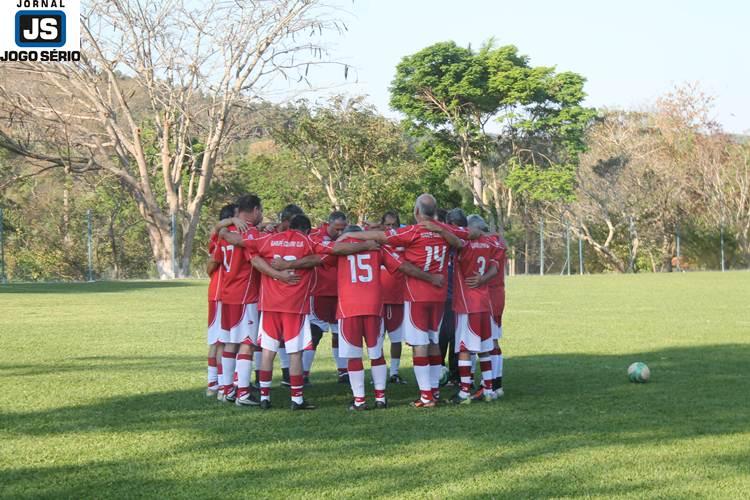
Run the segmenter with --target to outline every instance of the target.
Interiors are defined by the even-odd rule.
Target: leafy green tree
[[[397,123],[391,121],[380,115],[360,97],[348,99],[342,96],[335,96],[323,106],[312,108],[304,101],[292,108],[288,121],[274,131],[275,140],[291,151],[300,166],[319,184],[328,200],[328,208],[348,211],[361,222],[378,216],[385,210],[397,208],[403,209],[413,204],[414,198],[424,187],[423,176],[427,169]]]
[[[391,106],[406,115],[409,128],[413,132],[433,134],[443,147],[452,151],[459,164],[475,205],[501,223],[511,213],[513,204],[512,191],[533,200],[567,199],[573,196],[577,155],[584,149],[583,136],[587,125],[593,117],[593,111],[582,106],[584,77],[570,72],[556,73],[553,67],[531,67],[528,56],[520,55],[514,46],[495,47],[491,40],[477,51],[457,46],[454,42],[437,43],[401,60],[391,87]]]

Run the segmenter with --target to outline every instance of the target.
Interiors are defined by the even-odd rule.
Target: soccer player
[[[482,387],[472,398],[492,401],[492,389],[493,383],[491,359],[492,342],[489,288],[487,284],[498,273],[499,267],[497,241],[484,233],[477,238],[471,241],[461,240],[461,248],[456,256],[454,264],[454,291],[453,306],[456,316],[456,326],[454,347],[458,357],[458,368],[460,380],[460,389],[450,400],[457,404],[467,404],[471,402],[471,353],[478,353],[483,383]],[[478,216],[473,216],[471,228],[478,229],[484,226],[484,220]],[[468,226],[468,220],[464,217],[452,220],[458,226]]]
[[[260,197],[250,194],[238,198],[238,216],[250,226],[242,233],[234,225],[219,231],[220,241],[214,253],[214,260],[220,264],[222,333],[220,339],[224,346],[222,357],[222,375],[223,401],[234,402],[238,406],[254,406],[260,404],[250,391],[250,384],[252,368],[252,356],[258,333],[258,307],[260,276],[250,263],[247,255],[244,250],[245,242],[257,238],[260,234],[255,226],[262,222],[263,213]],[[237,385],[236,390],[233,382],[235,367],[237,372]]]
[[[337,367],[339,383],[347,383],[347,360],[339,356],[338,335],[338,327],[336,319],[337,289],[337,259],[327,259],[319,266],[315,268],[315,283],[312,292],[310,310],[310,319],[313,342],[313,349],[304,355],[308,360],[304,367],[305,377],[309,376],[315,352],[324,332],[330,331],[333,356]],[[348,224],[346,215],[339,211],[334,211],[328,216],[328,221],[319,228],[310,232],[310,238],[317,243],[334,242],[341,234]]]
[[[268,232],[282,232],[288,230],[291,219],[296,215],[304,215],[304,211],[296,204],[288,204],[282,210],[279,216],[280,222],[274,229]],[[278,351],[282,375],[282,380],[281,385],[288,387],[291,386],[289,375],[289,358],[287,353],[285,347],[281,346]],[[309,373],[309,365],[311,365],[315,352],[314,350],[305,350],[303,353],[303,370]],[[260,360],[262,353],[259,349],[255,354],[256,370],[256,380],[259,385],[259,370],[261,362]],[[307,377],[305,375],[305,383],[308,384]]]
[[[390,363],[390,382],[400,384],[407,383],[399,374],[401,356],[402,352],[404,308],[405,276],[401,271],[390,272],[385,266],[381,266],[380,280],[383,297],[384,309],[383,315],[385,328],[390,340],[391,345],[390,352],[391,356]],[[399,215],[394,211],[388,211],[382,216],[380,226],[387,231],[399,229],[401,225]],[[389,251],[400,258],[404,251],[405,247],[387,247]]]
[[[493,348],[490,354],[491,356],[493,379],[493,398],[497,399],[503,397],[504,393],[502,384],[503,368],[503,355],[499,342],[503,335],[502,318],[505,306],[505,269],[507,257],[507,247],[503,238],[499,235],[490,235],[490,237],[495,239],[498,252],[496,259],[499,264],[499,271],[496,276],[489,281],[489,289],[491,320],[491,328]],[[482,226],[479,222],[480,229],[487,233],[489,229],[486,224]],[[469,216],[469,222],[470,226],[475,223],[474,216]]]
[[[220,279],[219,264],[212,258],[218,244],[218,231],[232,224],[243,225],[243,221],[236,217],[237,213],[237,204],[228,204],[221,208],[219,216],[219,223],[211,230],[208,249],[209,259],[206,270],[210,279],[208,291],[208,321],[207,342],[208,346],[207,383],[206,395],[210,397],[216,397],[219,391],[218,376],[218,367],[222,358],[216,354],[221,352],[221,344],[219,340],[221,336],[221,322]]]
[[[282,340],[290,357],[291,407],[292,411],[315,409],[314,405],[304,399],[303,383],[302,350],[312,348],[312,341],[308,314],[310,310],[310,295],[313,284],[313,272],[308,269],[296,269],[293,274],[300,279],[294,283],[288,283],[275,279],[273,273],[281,272],[272,268],[268,262],[275,259],[293,261],[315,254],[334,255],[340,253],[351,253],[372,247],[364,244],[356,245],[342,245],[331,242],[316,243],[308,237],[311,227],[309,219],[303,215],[294,216],[287,231],[264,235],[257,239],[247,241],[246,245],[252,256],[253,265],[262,272],[260,342],[263,351],[260,375],[261,409],[271,408],[270,392],[273,361]]]
[[[405,341],[412,346],[414,370],[421,396],[412,405],[419,408],[432,407],[436,405],[435,397],[438,393],[439,380],[442,367],[438,342],[438,334],[442,320],[446,291],[446,287],[436,287],[409,275],[406,280],[404,335]],[[453,234],[454,230],[435,221],[437,209],[436,201],[432,195],[422,193],[415,202],[414,217],[419,224],[386,231],[369,231],[350,233],[351,238],[377,241],[382,244],[405,248],[404,259],[426,272],[441,275],[444,280],[447,272],[448,239],[454,245],[460,245],[460,241]],[[469,237],[468,232],[462,230],[460,233]],[[424,226],[425,223],[431,224],[431,230]]]

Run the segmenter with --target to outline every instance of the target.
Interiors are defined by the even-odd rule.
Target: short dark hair
[[[223,220],[228,219],[234,217],[236,208],[237,210],[237,205],[233,203],[230,203],[225,205],[221,208],[219,216],[219,220]]]
[[[255,194],[246,194],[237,199],[237,203],[239,212],[251,212],[257,208],[261,208],[261,201],[259,197]]]
[[[282,210],[280,214],[280,222],[290,221],[295,215],[304,215],[304,211],[296,204],[287,204]]]
[[[447,210],[443,208],[438,208],[437,213],[437,220],[444,223],[446,222]]]
[[[328,223],[332,223],[338,220],[347,220],[347,218],[346,214],[341,211],[332,211],[328,218]]]
[[[309,232],[312,226],[309,218],[303,214],[298,214],[291,218],[289,227],[294,230],[298,230],[304,232]]]
[[[347,225],[345,229],[343,230],[342,234],[344,234],[352,232],[359,232],[363,230],[360,226],[353,224],[349,224],[351,225]]]
[[[459,208],[454,208],[447,213],[446,218],[447,223],[462,227],[466,227],[468,224],[467,218],[463,210]]]
[[[395,218],[397,225],[401,226],[400,225],[400,218],[398,213],[392,210],[389,210],[385,212],[381,218],[381,224],[384,224],[385,222],[386,217],[390,217]]]

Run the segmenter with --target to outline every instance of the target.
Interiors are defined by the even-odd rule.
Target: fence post
[[[544,219],[542,218],[540,222],[540,275],[544,275]]]
[[[681,257],[680,238],[679,225],[677,225],[676,230],[676,248],[677,266],[677,270],[681,272]]]
[[[570,256],[570,230],[569,223],[566,219],[566,273],[569,277],[571,273]]]
[[[0,284],[6,284],[5,266],[4,241],[4,231],[3,233],[4,225],[3,214],[3,210],[0,206]]]
[[[579,232],[578,241],[579,265],[579,274],[582,275],[584,274],[584,267],[583,246],[583,242]]]
[[[172,249],[172,266],[173,270],[174,278],[177,278],[178,276],[176,264],[176,214],[172,213],[171,216],[171,227]]]
[[[721,272],[725,272],[725,261],[724,248],[724,244],[723,223],[720,227],[720,245],[721,267]]]
[[[88,265],[88,281],[93,283],[93,270],[92,247],[92,222],[91,209],[87,209],[87,243]]]

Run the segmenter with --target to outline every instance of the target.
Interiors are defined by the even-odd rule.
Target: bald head
[[[430,194],[425,193],[418,196],[416,200],[414,213],[415,217],[418,221],[424,219],[434,219],[437,212],[437,204],[435,198]]]

